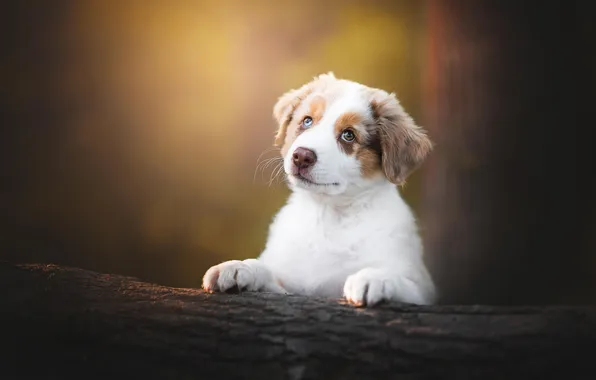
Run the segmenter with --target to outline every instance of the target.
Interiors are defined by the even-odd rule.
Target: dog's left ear
[[[402,185],[410,174],[419,167],[434,147],[423,128],[416,125],[412,118],[406,113],[394,94],[389,94],[383,91],[376,91],[372,97],[370,105],[378,130],[382,153],[381,164],[385,176],[394,184]]]
[[[299,88],[288,91],[279,98],[273,109],[273,115],[279,126],[275,138],[275,146],[281,147],[284,143],[288,126],[292,119],[293,114],[296,109],[312,90],[310,83],[308,83]]]

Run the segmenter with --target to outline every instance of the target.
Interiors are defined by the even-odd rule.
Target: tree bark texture
[[[583,378],[596,370],[596,309],[588,307],[560,307],[420,306],[393,304],[370,309],[352,307],[342,301],[257,293],[229,294],[209,294],[197,289],[170,288],[142,282],[132,278],[52,265],[17,265],[0,262],[0,347],[0,379],[89,379],[122,378],[147,379],[324,379],[537,378],[548,375],[566,379]]]

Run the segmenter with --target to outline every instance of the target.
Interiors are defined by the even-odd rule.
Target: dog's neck
[[[398,194],[396,186],[388,181],[382,181],[366,188],[352,189],[343,194],[335,195],[331,195],[312,192],[304,189],[296,189],[292,191],[300,198],[305,198],[322,207],[328,207],[340,209],[355,209],[368,206],[376,201],[382,201],[387,196],[391,197]]]

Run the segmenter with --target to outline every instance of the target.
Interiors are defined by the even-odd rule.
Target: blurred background
[[[2,108],[0,143],[0,259],[15,262],[48,262],[134,276],[169,286],[197,287],[206,268],[223,260],[256,257],[264,246],[269,222],[290,193],[281,179],[271,180],[272,168],[257,171],[257,162],[277,155],[271,147],[276,126],[271,115],[276,97],[324,72],[395,92],[408,112],[427,129],[437,145],[432,157],[412,176],[402,192],[418,217],[427,252],[425,256],[445,303],[535,304],[540,303],[596,303],[596,196],[594,142],[595,28],[586,2],[414,0],[370,1],[161,1],[62,0],[50,2],[16,1],[1,4],[0,100]]]

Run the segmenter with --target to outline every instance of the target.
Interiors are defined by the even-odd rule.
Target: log
[[[579,378],[596,370],[596,308],[587,306],[504,307],[443,305],[427,306],[387,304],[374,308],[355,308],[342,301],[258,293],[226,294],[209,294],[197,289],[172,288],[146,283],[134,278],[45,264],[14,264],[2,262],[0,266],[0,349],[0,379],[60,378],[103,379],[107,378],[162,379],[331,379],[522,378],[540,378],[547,375],[566,379]]]

